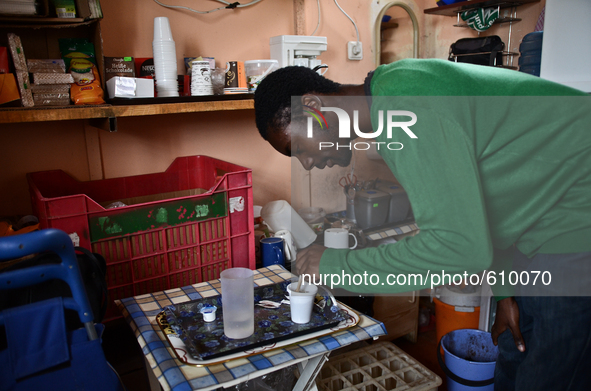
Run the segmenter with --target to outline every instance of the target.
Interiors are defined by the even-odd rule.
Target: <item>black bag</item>
[[[502,52],[506,46],[498,35],[473,38],[464,38],[460,39],[451,45],[448,59],[451,61],[469,63],[488,66],[496,66],[503,65],[503,57]]]
[[[94,317],[94,322],[99,323],[103,320],[108,304],[108,295],[106,279],[106,260],[99,254],[93,253],[84,248],[76,247],[78,264],[87,295]],[[11,308],[56,297],[72,297],[69,285],[62,280],[56,279],[23,288],[11,290],[9,294],[0,294],[0,309]],[[0,272],[11,271],[44,264],[61,263],[59,256],[52,252],[43,252],[31,258],[20,261],[0,270]],[[83,326],[76,311],[66,310],[66,323],[69,329],[76,329]]]

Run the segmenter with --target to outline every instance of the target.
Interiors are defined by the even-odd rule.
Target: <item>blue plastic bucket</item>
[[[437,354],[440,366],[447,375],[447,386],[449,391],[493,391],[494,370],[499,349],[493,344],[490,332],[473,329],[459,329],[448,333],[442,337],[437,350]],[[441,356],[441,347],[443,347],[445,362]]]

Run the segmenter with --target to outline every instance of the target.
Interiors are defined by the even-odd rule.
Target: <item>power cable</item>
[[[321,0],[317,0],[318,10],[318,20],[317,25],[314,31],[311,35],[314,36],[320,25],[321,16],[320,1]]]
[[[334,1],[337,6],[343,13],[353,24],[355,28],[357,37],[357,42],[354,48],[353,49],[353,53],[355,54],[359,54],[360,50],[359,49],[359,44],[360,40],[359,31],[357,26],[353,19],[344,11],[338,3],[337,0],[334,0]]]
[[[185,10],[196,13],[202,14],[206,14],[226,9],[232,9],[245,7],[253,5],[263,0],[254,0],[248,3],[244,4],[240,4],[239,2],[235,2],[231,3],[227,1],[221,0],[214,0],[227,5],[225,6],[216,8],[211,10],[205,11],[201,11],[190,8],[190,7],[174,5],[163,4],[158,0],[154,0],[154,2],[161,6],[168,8],[175,9],[180,9]]]

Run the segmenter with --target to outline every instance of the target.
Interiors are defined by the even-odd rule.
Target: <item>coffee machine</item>
[[[270,58],[278,61],[279,67],[292,66],[304,66],[313,69],[319,66],[325,65],[318,57],[327,50],[327,37],[294,35],[282,35],[270,38]]]

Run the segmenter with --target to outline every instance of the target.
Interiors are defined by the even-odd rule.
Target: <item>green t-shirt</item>
[[[513,245],[528,256],[543,253],[571,253],[591,250],[591,98],[582,92],[517,71],[437,60],[419,60],[411,59],[377,67],[371,81],[373,129],[377,128],[379,111],[404,110],[413,112],[418,120],[410,128],[417,138],[412,139],[399,129],[393,131],[390,140],[384,130],[376,141],[387,143],[393,141],[401,142],[405,147],[397,151],[380,148],[379,152],[409,196],[420,233],[392,244],[358,250],[326,250],[321,258],[320,273],[324,275],[378,275],[378,284],[333,284],[356,292],[369,293],[395,293],[430,287],[433,273],[475,273],[485,270],[508,270],[508,255]],[[389,274],[422,275],[424,284],[414,284],[409,277],[404,285],[386,283]],[[493,288],[496,294],[507,294],[511,292]]]

